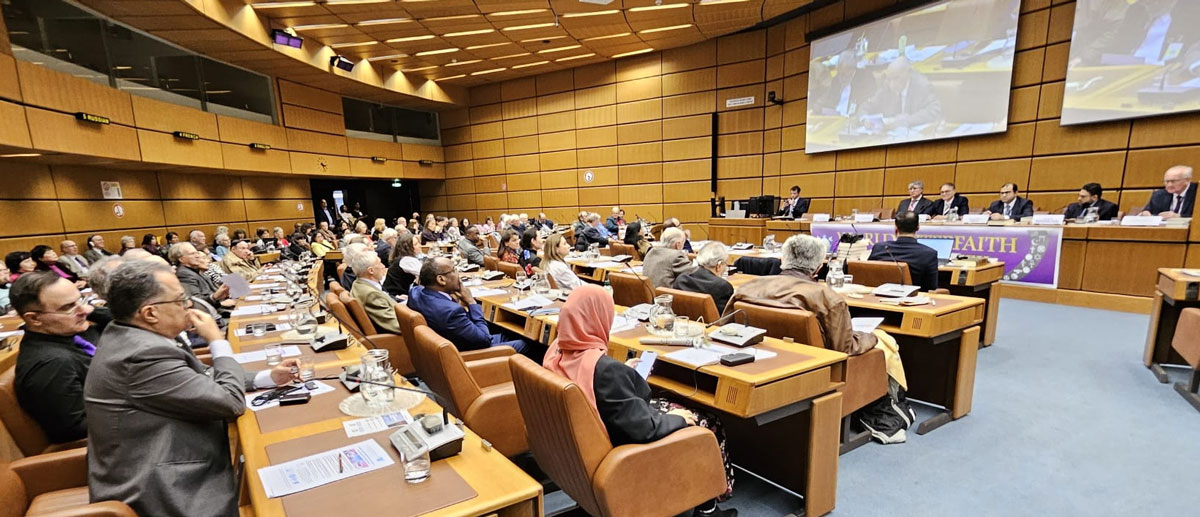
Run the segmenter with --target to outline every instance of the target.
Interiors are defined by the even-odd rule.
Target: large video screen
[[[810,153],[1000,132],[1006,131],[1020,0],[945,0],[815,41],[811,46],[805,152]]]
[[[1200,110],[1200,0],[1078,0],[1064,93],[1061,125],[1067,125]]]

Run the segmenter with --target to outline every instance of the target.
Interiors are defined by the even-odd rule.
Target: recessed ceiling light
[[[404,23],[413,22],[414,20],[407,18],[389,18],[387,19],[379,19],[367,20],[356,23],[357,26],[369,26],[389,24]]]
[[[450,67],[459,66],[477,63],[481,62],[483,60],[471,60],[467,61],[461,61],[449,63],[442,66],[446,67]]]
[[[602,11],[574,12],[561,14],[560,17],[565,18],[587,17],[592,16],[598,16],[616,14],[620,13],[620,10],[604,10]]]
[[[432,79],[435,81],[439,81],[456,79],[466,77],[466,74],[461,74],[453,76]]]
[[[591,57],[597,55],[594,53],[585,54],[561,58],[554,60],[557,62],[567,61],[572,60],[586,58]]]
[[[478,14],[469,14],[465,15],[446,16],[426,18],[421,21],[443,21],[462,20],[478,18],[482,16]]]
[[[301,25],[292,27],[292,29],[297,31],[314,30],[327,29],[344,28],[349,26],[346,24],[313,24],[309,25]]]
[[[539,13],[548,11],[545,9],[528,9],[526,10],[502,11],[488,14],[487,16],[494,17],[498,17]]]
[[[637,32],[640,34],[643,34],[661,32],[681,29],[688,28],[693,26],[693,24],[684,24],[680,25],[670,26],[648,29]]]
[[[503,71],[508,68],[501,67],[501,68],[472,72],[470,75],[474,76],[479,75],[483,75]]]
[[[332,48],[337,49],[349,47],[361,46],[374,45],[380,43],[377,41],[364,41],[366,42],[344,43],[340,43],[328,45]]]
[[[402,53],[400,54],[396,54],[381,56],[376,56],[367,58],[368,61],[378,61],[383,60],[396,59],[408,57],[408,55]]]
[[[443,34],[443,37],[453,37],[473,35],[484,34],[495,32],[495,29],[481,29],[479,30],[475,30]]]
[[[436,36],[432,35],[421,35],[419,36],[415,36],[395,38],[386,40],[386,42],[391,43],[401,42],[418,41],[432,39]]]
[[[581,45],[572,45],[568,46],[554,48],[539,50],[538,52],[539,54],[546,53],[551,53],[569,50],[575,49],[581,47]]]
[[[539,28],[552,27],[556,25],[555,23],[543,23],[537,24],[506,27],[501,30],[505,31],[513,31],[533,29]]]
[[[410,69],[403,69],[400,71],[407,73],[412,72],[416,72],[434,69],[439,67],[436,65],[428,66]]]
[[[586,38],[579,41],[585,42],[614,38],[623,37],[633,35],[629,32],[615,34],[588,38]]]
[[[537,66],[549,63],[549,61],[540,61],[538,62],[529,63],[514,65],[510,68],[516,69]]]
[[[380,3],[389,2],[392,0],[325,0],[325,4],[330,5],[344,5],[363,4]]]
[[[559,36],[543,37],[520,40],[521,43],[540,42],[544,42],[553,40],[566,38],[568,36],[562,35]]]
[[[686,3],[675,3],[671,4],[644,6],[629,8],[628,11],[632,12],[636,12],[682,8],[690,5]]]
[[[510,41],[506,41],[504,42],[487,44],[470,46],[466,47],[466,50],[472,50],[502,46],[512,44]]]
[[[456,52],[461,49],[457,48],[447,48],[443,49],[425,51],[416,53],[415,56],[422,56],[440,54]]]
[[[15,153],[13,154],[4,154],[0,155],[0,158],[15,158],[30,157],[34,157],[41,156],[41,153]]]
[[[653,48],[646,48],[644,49],[622,53],[611,56],[613,59],[646,53],[650,52],[654,50]]]
[[[293,7],[305,7],[314,6],[317,4],[312,1],[297,1],[295,2],[259,3],[251,4],[251,8],[260,9],[284,8]]]
[[[522,53],[514,54],[490,58],[494,61],[508,59],[518,57],[531,55],[531,52],[526,52]]]

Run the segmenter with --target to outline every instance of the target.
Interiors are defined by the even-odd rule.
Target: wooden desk
[[[758,347],[780,354],[774,358],[736,367],[713,365],[696,369],[673,362],[664,355],[679,348],[642,345],[638,339],[649,334],[641,324],[634,329],[615,334],[610,337],[609,355],[623,362],[628,356],[652,350],[660,354],[649,382],[652,386],[719,413],[726,430],[728,453],[735,464],[805,497],[805,515],[818,516],[832,511],[835,505],[842,397],[846,354],[767,337]]]
[[[1187,364],[1171,346],[1180,314],[1184,308],[1200,308],[1200,278],[1187,275],[1177,268],[1160,268],[1158,272],[1158,280],[1155,287],[1154,302],[1144,352],[1143,361],[1160,383],[1168,383],[1168,378],[1162,364],[1181,365]]]
[[[766,225],[769,219],[757,218],[744,218],[740,219],[722,218],[710,218],[708,236],[709,240],[718,240],[724,242],[742,242],[761,243],[766,233]]]
[[[271,252],[256,254],[255,257],[258,261],[259,264],[267,264],[279,261],[281,254],[279,251],[273,251]]]

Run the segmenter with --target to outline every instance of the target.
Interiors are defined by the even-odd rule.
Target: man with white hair
[[[195,229],[188,232],[188,242],[192,244],[198,251],[207,247],[206,235],[202,230]]]
[[[386,278],[387,268],[377,254],[361,243],[354,243],[346,247],[345,256],[346,261],[357,277],[351,287],[350,294],[360,303],[374,325],[378,329],[398,335],[401,331],[395,313],[393,299],[382,289],[382,282]]]
[[[588,215],[588,211],[581,211],[577,216],[577,220],[571,225],[577,236],[584,231],[587,227],[586,219]]]
[[[613,206],[611,210],[611,215],[606,220],[604,226],[611,234],[615,235],[619,234],[619,227],[626,224],[622,216],[620,206]]]
[[[1191,217],[1193,212],[1197,190],[1196,183],[1192,182],[1193,172],[1193,167],[1182,165],[1176,165],[1166,170],[1163,177],[1164,188],[1153,192],[1150,199],[1141,215],[1158,215],[1166,219],[1178,217]]]
[[[908,190],[909,198],[901,201],[897,208],[896,214],[899,215],[904,213],[911,212],[918,214],[932,215],[932,209],[933,203],[922,195],[924,186],[923,181],[917,180],[909,183]]]
[[[376,244],[375,252],[385,266],[388,265],[388,258],[394,245],[395,247],[397,236],[397,231],[391,228],[387,228],[379,234],[379,240]]]
[[[722,276],[728,269],[728,251],[725,245],[718,241],[711,241],[700,249],[696,257],[697,267],[693,271],[679,275],[674,281],[673,288],[691,292],[711,294],[718,312],[723,311],[734,292],[733,286]]]
[[[585,218],[586,224],[582,231],[577,231],[575,237],[575,249],[582,251],[587,250],[592,243],[598,244],[601,248],[609,246],[608,239],[602,235],[599,215],[594,213],[588,213]]]
[[[663,231],[661,238],[662,244],[653,248],[644,257],[643,272],[654,287],[673,287],[676,278],[680,275],[692,272],[696,267],[683,250],[683,245],[686,237],[682,229],[673,227]]]

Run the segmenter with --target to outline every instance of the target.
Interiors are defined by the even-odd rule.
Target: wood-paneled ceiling
[[[315,40],[358,64],[364,59],[382,70],[398,70],[409,76],[430,78],[441,83],[466,86],[536,74],[631,55],[687,45],[746,28],[808,4],[812,0],[612,0],[607,6],[568,0],[247,0],[256,13],[267,18],[273,28],[292,28],[310,46]]]

